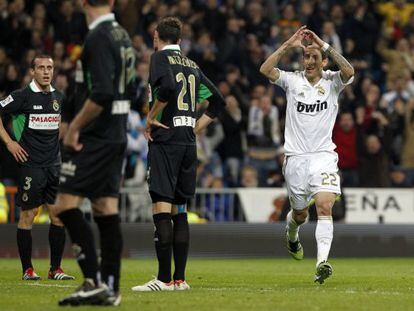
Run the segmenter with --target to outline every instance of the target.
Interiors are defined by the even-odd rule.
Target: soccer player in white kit
[[[314,199],[317,211],[318,219],[315,235],[317,243],[317,259],[315,281],[321,284],[332,274],[332,266],[327,262],[333,236],[332,210],[336,197],[341,194],[337,163],[339,158],[334,150],[336,146],[332,141],[332,132],[338,111],[338,96],[345,86],[353,82],[354,70],[350,63],[327,43],[323,41],[313,32],[303,26],[289,39],[285,42],[262,64],[260,71],[272,82],[285,90],[287,99],[287,109],[285,127],[285,153],[284,174],[292,210],[288,213],[286,232],[287,247],[292,257],[298,260],[303,259],[303,249],[298,236],[299,227],[307,221],[309,202]],[[275,68],[283,54],[293,48],[303,48],[303,63],[304,71],[288,72]],[[328,64],[328,57],[338,65],[339,71],[322,70]],[[305,46],[304,42],[311,43]]]

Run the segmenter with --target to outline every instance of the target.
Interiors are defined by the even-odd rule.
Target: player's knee
[[[33,208],[33,209],[22,211],[21,211],[19,220],[18,224],[19,228],[24,229],[31,229],[34,221],[34,219],[38,212],[38,208]]]
[[[300,225],[306,222],[307,219],[309,214],[307,209],[305,210],[298,211],[294,210],[293,214],[293,218],[298,225]]]
[[[323,201],[319,201],[316,205],[318,213],[318,216],[331,216],[332,212],[332,209],[334,202],[331,201],[333,200],[324,200]]]

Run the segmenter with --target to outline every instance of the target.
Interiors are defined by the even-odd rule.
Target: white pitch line
[[[52,284],[48,284],[32,283],[28,283],[26,284],[21,284],[19,285],[26,286],[31,286],[48,287],[53,287],[68,288],[72,288],[77,286],[71,285],[66,285]]]

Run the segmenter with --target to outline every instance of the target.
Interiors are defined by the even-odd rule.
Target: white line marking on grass
[[[27,286],[31,286],[48,287],[53,287],[68,288],[72,288],[77,286],[73,285],[67,285],[51,284],[46,284],[32,283],[28,283],[26,284],[21,284],[19,285]]]

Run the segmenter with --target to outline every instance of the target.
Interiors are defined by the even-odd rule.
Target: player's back
[[[165,101],[169,102],[162,112],[157,116],[158,121],[168,126],[170,129],[157,128],[152,132],[153,141],[167,143],[185,145],[190,145],[195,144],[195,136],[193,131],[196,121],[197,109],[196,105],[212,94],[213,85],[204,75],[195,62],[182,55],[178,45],[168,45],[162,50],[154,53],[151,58],[149,83],[150,91],[150,105],[152,106],[156,100]],[[163,94],[159,94],[162,87],[163,89]],[[168,92],[164,91],[167,87]]]
[[[77,93],[75,107],[75,112],[78,112],[82,106],[86,98],[90,98],[104,108],[101,114],[84,129],[81,133],[81,139],[91,139],[111,143],[121,143],[126,141],[126,124],[132,96],[130,88],[131,83],[135,76],[135,56],[129,36],[125,30],[115,21],[111,13],[111,17],[101,22],[91,29],[85,40],[81,60],[77,65],[76,81],[77,83]]]

